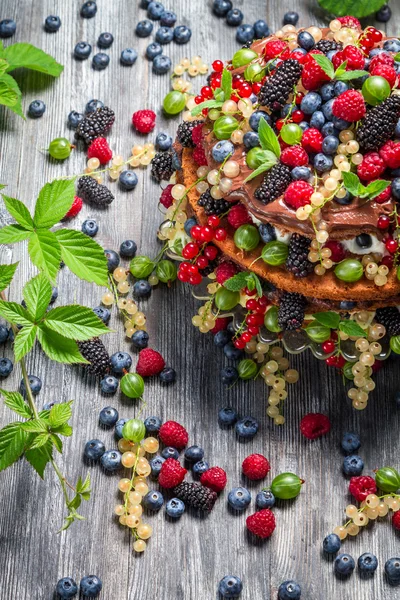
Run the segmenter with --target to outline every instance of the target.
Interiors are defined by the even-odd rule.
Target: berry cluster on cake
[[[384,33],[370,26],[363,30],[355,17],[342,17],[331,22],[328,28],[311,27],[299,30],[288,24],[275,34],[242,47],[225,66],[219,59],[200,94],[189,100],[183,123],[178,127],[175,150],[157,154],[152,163],[152,175],[160,181],[176,177],[163,192],[161,202],[167,209],[166,220],[160,227],[159,235],[181,259],[178,279],[200,286],[207,277],[209,300],[193,320],[201,331],[216,330],[221,316],[233,315],[233,347],[250,353],[261,364],[268,351],[263,348],[281,340],[294,353],[310,346],[315,355],[342,369],[355,385],[348,392],[355,408],[364,409],[373,386],[372,371],[391,351],[400,352],[400,271],[399,264],[400,140],[399,39],[386,39]],[[281,369],[272,365],[263,374],[283,377]]]

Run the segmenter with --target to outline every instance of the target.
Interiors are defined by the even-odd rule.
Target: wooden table
[[[103,600],[208,600],[216,598],[218,581],[226,574],[238,574],[244,581],[243,600],[276,598],[276,589],[284,579],[293,578],[302,584],[304,600],[395,600],[400,590],[387,585],[382,573],[385,560],[400,553],[399,539],[388,521],[372,524],[355,539],[347,540],[342,547],[356,558],[364,551],[376,552],[380,565],[373,580],[362,580],[356,571],[349,581],[340,581],[332,573],[332,563],[321,556],[321,539],[341,522],[348,501],[348,484],[341,473],[340,438],[345,431],[353,430],[361,434],[365,473],[387,464],[400,467],[399,414],[392,397],[400,382],[398,363],[393,359],[377,377],[377,387],[365,412],[353,411],[338,373],[306,355],[294,359],[302,380],[292,387],[285,407],[286,425],[276,429],[266,415],[266,389],[262,381],[240,383],[228,391],[220,382],[219,372],[225,363],[222,351],[215,349],[211,336],[202,335],[190,323],[198,305],[185,285],[174,285],[169,291],[161,285],[144,304],[152,346],[158,348],[179,374],[175,385],[162,388],[156,380],[146,385],[144,414],[183,422],[190,434],[190,442],[203,446],[209,463],[227,469],[230,488],[243,483],[240,463],[251,452],[261,452],[270,459],[273,474],[293,470],[307,480],[299,498],[276,507],[277,528],[271,541],[252,543],[245,533],[245,514],[233,515],[228,511],[225,492],[209,517],[201,518],[188,512],[176,524],[168,521],[163,510],[148,519],[155,531],[145,555],[133,555],[129,535],[117,525],[113,517],[118,476],[106,476],[99,467],[89,467],[93,485],[93,499],[81,509],[86,519],[61,535],[56,534],[63,517],[62,494],[50,468],[43,483],[24,461],[1,474],[0,547],[0,599],[52,599],[54,587],[59,577],[97,574],[103,579]],[[49,80],[30,71],[16,74],[24,93],[24,110],[36,98],[44,100],[48,108],[43,118],[26,122],[0,107],[0,181],[8,184],[7,192],[31,206],[39,190],[48,180],[82,171],[86,162],[82,152],[76,152],[63,164],[51,162],[42,151],[55,136],[74,137],[65,122],[71,109],[82,111],[88,99],[99,98],[116,111],[116,122],[109,137],[112,149],[128,158],[131,146],[140,141],[129,123],[134,110],[150,107],[159,113],[157,130],[176,131],[177,119],[165,120],[160,113],[161,101],[169,89],[169,76],[154,76],[143,52],[150,40],[135,37],[135,23],[146,16],[136,0],[99,1],[97,17],[86,21],[78,17],[80,3],[24,0],[1,0],[0,18],[16,18],[18,34],[10,41],[28,41],[48,51],[66,66],[60,80]],[[38,347],[28,360],[29,372],[43,378],[43,389],[37,399],[40,408],[45,402],[75,399],[73,419],[74,435],[66,441],[60,465],[70,479],[89,471],[82,458],[85,441],[99,436],[110,449],[115,446],[112,433],[98,428],[98,413],[107,403],[117,407],[121,417],[134,417],[139,407],[132,401],[102,397],[98,383],[77,369],[48,362]],[[121,192],[115,184],[110,184],[116,195],[115,203],[104,213],[86,206],[70,226],[78,229],[85,218],[94,217],[100,226],[97,240],[107,248],[117,248],[127,237],[137,241],[141,253],[155,254],[158,247],[155,233],[161,217],[157,209],[159,189],[150,179],[149,170],[138,172],[140,182],[135,192]],[[190,45],[165,47],[174,62],[200,53],[209,64],[216,58],[227,60],[239,46],[235,40],[235,30],[212,15],[209,1],[172,0],[166,3],[193,32]],[[301,13],[300,25],[325,23],[311,1],[237,0],[236,5],[244,11],[246,23],[265,17],[272,30],[279,28],[284,11],[295,9]],[[248,444],[239,444],[233,431],[220,431],[217,422],[217,409],[229,404],[261,421],[260,433]],[[80,62],[71,58],[75,43],[87,39],[94,47],[99,33],[110,30],[115,38],[107,71],[93,72],[90,60]],[[99,304],[103,290],[81,282],[65,269],[60,272],[58,305],[75,301],[92,306]],[[311,411],[322,411],[332,419],[332,432],[324,438],[310,443],[299,434],[299,418]],[[25,245],[0,248],[0,263],[21,260],[17,278],[8,297],[21,301],[21,286],[30,276]],[[123,336],[122,325],[114,313],[106,343],[111,352],[130,349]],[[140,57],[132,69],[119,65],[119,51],[133,45]],[[63,22],[59,33],[51,35],[42,31],[46,15],[58,14]],[[15,390],[22,376],[18,365],[3,386]],[[386,28],[389,34],[399,33],[400,17],[394,16]],[[0,420],[3,425],[11,419],[10,411],[1,405]],[[400,15],[400,0],[391,2],[393,12]],[[11,356],[10,347],[1,347],[1,355]],[[260,484],[250,486],[254,500]],[[193,80],[195,90],[200,90],[200,78]],[[1,213],[2,224],[10,219]]]

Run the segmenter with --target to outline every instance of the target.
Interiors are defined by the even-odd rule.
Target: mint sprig
[[[332,311],[327,311],[323,312],[315,313],[313,316],[316,321],[323,326],[329,329],[338,330],[343,332],[352,337],[358,336],[359,337],[366,337],[366,331],[359,326],[355,321],[350,319],[342,320],[340,319],[340,315]]]
[[[332,63],[325,55],[312,53],[312,56],[317,63],[330,79],[335,79],[339,81],[347,81],[361,77],[368,74],[368,72],[363,70],[358,70],[346,71],[347,61],[345,61],[335,70]]]
[[[230,70],[224,68],[221,79],[221,88],[217,88],[213,91],[214,99],[207,100],[199,104],[191,110],[191,116],[196,116],[200,114],[204,109],[211,108],[221,108],[225,101],[230,99],[233,92],[232,83],[232,74]]]
[[[371,182],[366,186],[362,184],[359,178],[355,173],[349,172],[342,172],[344,185],[347,191],[355,197],[364,198],[371,200],[380,195],[391,183],[389,180],[378,180]]]
[[[258,277],[255,273],[242,271],[238,273],[224,282],[224,287],[231,291],[241,291],[242,289],[247,287],[250,291],[256,289],[258,297],[261,297],[263,293],[261,283]]]

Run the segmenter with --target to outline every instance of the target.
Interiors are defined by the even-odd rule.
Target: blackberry
[[[264,106],[268,106],[270,109],[275,110],[281,108],[286,104],[289,97],[300,78],[303,66],[294,59],[288,59],[281,64],[276,70],[274,74],[270,76],[262,87],[259,94],[259,103]]]
[[[326,54],[329,52],[333,51],[342,50],[343,46],[342,43],[334,41],[335,40],[325,40],[323,39],[318,42],[314,46],[313,50],[318,50]]]
[[[308,260],[308,256],[310,245],[310,239],[295,232],[290,239],[288,256],[286,262],[286,268],[297,277],[301,278],[306,276],[313,271],[313,264]]]
[[[87,115],[79,124],[76,131],[75,137],[83,139],[86,144],[90,145],[94,139],[101,136],[110,129],[115,119],[115,115],[114,111],[107,107],[102,107]]]
[[[114,197],[110,190],[104,184],[99,184],[96,180],[89,176],[83,176],[78,180],[77,191],[78,196],[88,203],[99,207],[103,207],[112,203]]]
[[[375,315],[375,320],[379,323],[385,327],[386,331],[391,337],[394,336],[400,335],[400,311],[395,307],[377,308]]]
[[[371,151],[376,151],[390,139],[394,136],[395,129],[400,116],[400,96],[396,95],[392,95],[376,107],[371,108],[368,112],[361,125],[356,132],[356,138],[359,143],[361,148],[366,152]]]
[[[233,204],[223,199],[214,199],[211,195],[210,190],[208,190],[201,195],[197,203],[200,207],[204,208],[205,213],[207,216],[214,215],[220,215],[226,212]]]
[[[110,372],[111,368],[110,357],[102,341],[97,337],[87,341],[77,341],[80,352],[85,359],[89,361],[89,364],[84,365],[87,371],[91,374],[103,377]]]
[[[268,204],[282,195],[290,183],[291,179],[290,171],[289,167],[281,163],[278,163],[271,168],[264,177],[261,186],[255,190],[255,198],[259,200],[264,204]]]
[[[304,320],[306,300],[302,294],[286,292],[281,296],[278,312],[278,321],[279,327],[283,330],[294,330],[300,328]]]
[[[188,148],[193,148],[195,145],[192,139],[192,131],[195,127],[203,122],[202,120],[195,120],[193,121],[186,121],[182,123],[178,126],[177,133],[177,139],[182,146]]]
[[[197,482],[193,483],[187,482],[184,481],[174,489],[174,496],[183,501],[185,504],[194,508],[209,512],[211,511],[217,498],[217,493]]]
[[[175,153],[172,149],[171,151],[158,152],[153,159],[151,165],[151,175],[158,181],[164,180],[168,181],[176,169],[174,157],[175,157]]]

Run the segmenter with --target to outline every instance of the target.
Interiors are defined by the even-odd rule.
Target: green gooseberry
[[[264,74],[264,70],[262,66],[258,63],[254,63],[252,64],[251,64],[245,69],[244,76],[247,81],[253,82],[257,82],[261,80],[263,78]]]
[[[266,244],[263,248],[261,256],[262,256],[263,261],[272,266],[278,266],[284,263],[288,256],[289,250],[288,245],[283,242],[279,241],[271,241]]]
[[[391,88],[389,82],[384,78],[380,76],[369,76],[364,82],[361,90],[365,100],[369,105],[375,106],[381,103],[390,96]]]
[[[305,330],[309,338],[313,341],[317,343],[322,343],[330,338],[331,333],[331,329],[315,321],[306,326]]]
[[[229,290],[221,286],[216,293],[215,298],[215,304],[218,309],[222,311],[228,311],[234,308],[239,302],[240,296],[239,292]]]
[[[142,279],[147,277],[151,274],[154,269],[155,265],[153,261],[147,256],[142,255],[136,257],[131,260],[130,267],[130,272],[135,278]]]
[[[177,270],[176,266],[172,261],[164,259],[160,261],[157,265],[156,270],[156,274],[159,280],[165,283],[170,283],[176,280],[177,276]]]
[[[226,139],[230,139],[231,135],[239,126],[239,121],[231,115],[222,115],[214,122],[213,131],[217,139],[221,140]]]
[[[343,281],[348,282],[355,282],[359,280],[363,275],[363,267],[360,261],[356,259],[350,258],[349,259],[345,259],[338,263],[335,268],[334,272],[337,278]]]
[[[139,374],[135,373],[126,373],[122,378],[120,382],[120,386],[121,390],[125,396],[135,399],[141,398],[143,394],[144,390],[144,380]]]
[[[57,138],[52,141],[48,149],[50,156],[58,160],[63,160],[69,157],[73,147],[70,143],[68,139],[64,138]]]
[[[398,335],[396,336],[392,336],[390,339],[390,347],[392,351],[396,354],[400,354],[400,336]]]
[[[354,363],[347,361],[349,362],[346,362],[343,368],[343,373],[346,378],[346,379],[353,380],[354,380],[354,375],[352,371],[352,366],[353,368]]]
[[[135,443],[139,443],[142,439],[143,440],[146,434],[146,429],[143,421],[136,419],[131,419],[125,423],[122,429],[122,434],[124,439]]]
[[[290,145],[294,145],[300,143],[303,134],[303,130],[297,124],[293,123],[286,123],[282,128],[280,133],[282,140],[286,143]]]
[[[232,65],[234,69],[243,66],[247,65],[253,60],[258,57],[257,53],[255,51],[248,48],[242,48],[235,53],[232,59]]]
[[[392,493],[397,491],[400,487],[400,475],[397,470],[391,467],[383,467],[378,470],[375,475],[376,484],[378,488],[384,492],[388,492]]]
[[[254,170],[259,167],[262,163],[262,153],[263,151],[261,147],[254,147],[249,150],[246,156],[246,163],[249,168],[253,170]]]
[[[301,490],[301,486],[305,482],[295,474],[289,472],[278,475],[274,478],[271,484],[271,490],[275,497],[281,499],[292,499],[298,496]]]
[[[278,307],[276,306],[271,306],[267,311],[264,318],[264,324],[265,326],[269,331],[277,333],[281,331],[281,328],[279,327],[278,320]]]
[[[253,225],[248,224],[244,224],[239,227],[235,232],[234,237],[234,242],[237,247],[242,250],[246,251],[250,251],[256,248],[260,241],[260,237],[258,229]]]
[[[175,115],[180,113],[185,107],[186,103],[186,99],[184,94],[179,91],[175,90],[168,93],[165,97],[163,103],[163,108],[166,114],[171,115]]]
[[[253,360],[249,359],[244,359],[239,362],[237,369],[240,379],[247,380],[252,379],[257,376],[258,369],[257,365]]]

